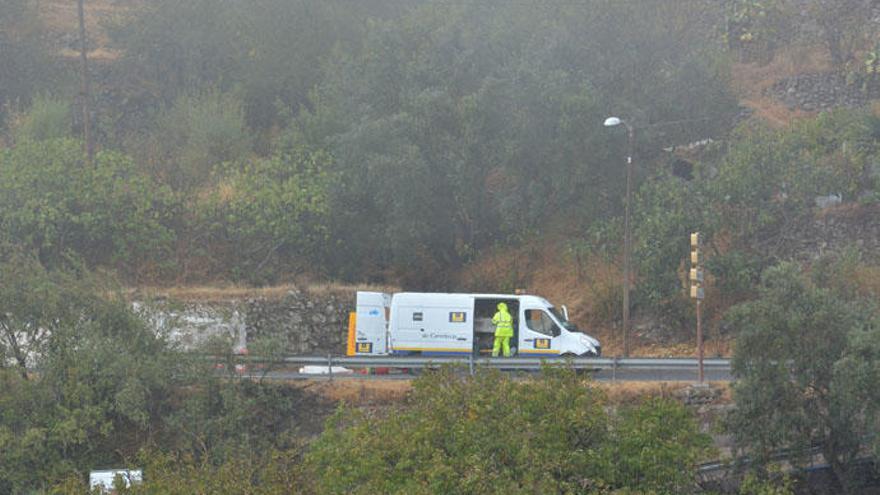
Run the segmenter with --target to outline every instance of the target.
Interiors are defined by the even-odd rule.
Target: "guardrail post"
[[[332,354],[328,354],[327,358],[328,360],[328,369],[329,381],[333,381],[333,376],[332,367],[333,363]]]
[[[616,372],[618,365],[618,357],[614,357],[612,363],[612,382],[616,381]]]

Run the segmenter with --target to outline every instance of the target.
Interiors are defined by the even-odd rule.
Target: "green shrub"
[[[70,108],[68,103],[62,100],[45,95],[34,97],[31,107],[21,116],[14,129],[14,133],[16,141],[31,140],[37,141],[67,137],[70,133],[71,121]]]
[[[792,480],[787,476],[777,480],[761,480],[752,473],[746,475],[741,484],[738,493],[741,495],[793,495],[794,493]]]
[[[287,269],[302,267],[321,257],[320,247],[326,239],[325,221],[329,212],[327,196],[332,175],[329,170],[333,158],[324,151],[307,151],[302,148],[268,158],[251,160],[239,167],[229,166],[223,179],[213,195],[199,205],[200,221],[207,225],[216,243],[221,247],[228,247],[233,254],[228,261],[233,271],[253,282],[269,282],[273,273],[277,277],[279,263],[290,263]]]
[[[93,265],[103,263],[122,267],[127,271],[146,263],[167,264],[167,254],[175,236],[169,225],[176,212],[176,202],[170,191],[141,173],[131,159],[118,153],[107,151],[98,153],[92,167],[86,166],[80,142],[68,139],[37,142],[25,141],[10,149],[0,150],[0,229],[10,240],[34,250],[45,263],[56,264],[71,251]]]
[[[791,24],[792,8],[783,0],[734,0],[726,4],[727,29],[723,37],[728,47],[737,49],[746,61],[757,59],[767,63],[772,59],[775,49],[786,42],[787,36],[791,34]]]
[[[747,296],[759,282],[762,268],[762,260],[758,256],[738,251],[730,251],[713,257],[707,261],[706,268],[717,279],[717,287],[720,291],[722,296],[732,298]]]
[[[638,300],[650,308],[661,308],[665,302],[683,292],[684,288],[680,276],[680,268],[689,251],[689,234],[698,230],[708,235],[704,228],[703,209],[693,206],[705,200],[699,183],[685,183],[669,175],[661,175],[653,178],[640,189],[637,196],[633,221],[634,239],[633,253],[639,275],[636,287]]]
[[[236,162],[244,158],[251,150],[250,131],[246,125],[242,101],[236,93],[225,93],[218,90],[210,90],[179,97],[172,107],[159,116],[157,123],[157,134],[165,163],[167,179],[175,188],[190,189],[208,182],[216,166],[226,162]]]

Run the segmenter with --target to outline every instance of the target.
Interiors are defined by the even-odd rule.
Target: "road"
[[[446,365],[459,366],[464,373],[481,367],[497,368],[507,372],[519,372],[527,375],[536,372],[544,365],[555,364],[567,366],[589,373],[598,381],[697,381],[697,360],[690,358],[657,359],[641,358],[622,359],[610,358],[582,358],[568,359],[502,358],[473,360],[454,358],[424,358],[418,357],[396,358],[391,357],[377,358],[302,356],[288,356],[275,361],[273,366],[276,370],[267,374],[266,378],[282,380],[319,379],[354,379],[391,380],[410,379],[419,374],[423,369]],[[707,359],[704,363],[706,381],[732,381],[728,359]],[[391,371],[387,374],[340,373],[335,367],[333,375],[315,373],[326,373],[328,365],[353,369],[383,369]],[[265,359],[247,357],[247,361],[251,363],[248,375],[256,378],[263,375],[258,369]],[[299,373],[300,366],[309,366],[314,373]]]

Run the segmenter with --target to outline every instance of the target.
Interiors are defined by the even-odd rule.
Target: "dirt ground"
[[[346,378],[331,381],[325,379],[297,381],[293,384],[319,396],[324,400],[332,402],[343,402],[352,406],[365,406],[388,405],[405,400],[412,389],[412,379],[402,379],[386,380]],[[625,404],[634,403],[647,398],[665,398],[678,399],[686,389],[692,386],[692,382],[597,382],[593,384],[605,393],[611,404]],[[712,403],[716,405],[730,404],[731,400],[729,385],[725,382],[713,382],[709,385],[719,395]]]

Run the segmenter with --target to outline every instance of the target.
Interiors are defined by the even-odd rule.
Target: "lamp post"
[[[632,187],[632,181],[634,138],[634,128],[624,120],[613,116],[607,118],[603,125],[607,127],[614,127],[622,125],[627,129],[628,137],[628,148],[626,162],[626,175],[625,215],[624,238],[623,297],[623,357],[629,357],[629,344],[628,335],[629,331],[630,295],[630,274],[631,252],[630,218]]]

